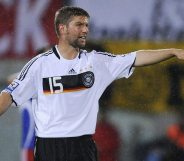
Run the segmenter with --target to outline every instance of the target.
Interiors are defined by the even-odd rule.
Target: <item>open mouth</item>
[[[80,36],[79,39],[84,40],[86,40],[86,36]]]

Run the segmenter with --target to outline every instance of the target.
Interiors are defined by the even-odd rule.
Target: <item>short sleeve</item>
[[[133,65],[135,61],[136,57],[136,52],[127,53],[127,54],[118,55],[114,55],[109,53],[101,52],[102,53],[97,52],[95,55],[97,56],[98,61],[100,61],[104,63],[111,76],[114,79],[125,78],[129,78],[132,74],[134,70]]]
[[[134,70],[133,66],[136,58],[136,52],[134,52],[130,53],[121,55],[118,55],[111,60],[109,62],[109,69],[115,79],[124,78],[129,78],[132,74]]]
[[[18,78],[14,79],[12,83],[7,87],[6,87],[4,91],[10,93],[12,97],[14,103],[18,106],[20,106],[27,101],[32,98],[35,98],[37,91],[35,85],[34,77],[35,73],[35,69],[33,64],[29,62],[24,66],[24,67],[20,73],[17,77]]]

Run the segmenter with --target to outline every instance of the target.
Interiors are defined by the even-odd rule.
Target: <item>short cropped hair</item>
[[[59,24],[63,24],[66,25],[68,24],[70,19],[74,16],[85,16],[89,18],[90,17],[88,13],[88,12],[83,9],[78,7],[67,6],[63,7],[56,11],[54,23],[55,27],[55,31],[58,37],[60,35],[59,32]]]

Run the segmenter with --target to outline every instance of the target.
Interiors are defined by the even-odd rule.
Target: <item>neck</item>
[[[59,41],[58,47],[59,53],[63,58],[71,60],[76,58],[79,52],[79,48],[75,48],[72,46],[68,44],[60,43]]]

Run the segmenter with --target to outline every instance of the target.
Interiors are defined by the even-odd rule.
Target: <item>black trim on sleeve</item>
[[[25,76],[26,76],[29,69],[32,65],[38,58],[38,56],[34,58],[27,63],[22,70],[19,76],[18,80],[22,81],[23,79],[24,81]]]
[[[118,56],[107,52],[95,52],[95,54],[103,55],[111,57],[115,57]]]
[[[15,100],[14,100],[12,95],[10,94],[12,100],[12,104],[13,103],[17,106],[18,106]]]
[[[136,56],[134,60],[134,61],[131,66],[129,70],[129,74],[131,71],[131,70],[133,67],[136,60]]]
[[[53,53],[50,49],[48,52],[41,54],[40,54],[29,61],[24,67],[20,73],[20,74],[17,79],[21,81],[24,80],[24,79],[26,76],[30,68],[34,63],[35,62],[40,58],[44,56],[47,56]]]

